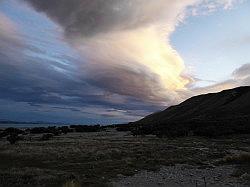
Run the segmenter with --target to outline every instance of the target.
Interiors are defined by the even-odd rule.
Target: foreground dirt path
[[[120,176],[116,181],[111,183],[112,186],[117,187],[156,187],[160,186],[175,187],[235,187],[247,187],[250,185],[244,184],[243,180],[232,177],[233,172],[235,167],[230,165],[226,166],[221,166],[214,168],[200,169],[196,167],[188,165],[175,165],[177,166],[163,167],[159,171],[155,172],[149,171],[143,171],[138,173],[133,176],[127,177]]]

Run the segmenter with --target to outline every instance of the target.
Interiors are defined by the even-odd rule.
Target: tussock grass
[[[38,187],[41,183],[56,184],[60,183],[61,187],[65,182],[70,185],[72,181],[78,182],[83,186],[103,185],[108,183],[119,175],[132,175],[141,170],[157,170],[163,165],[170,166],[168,165],[182,164],[201,165],[205,163],[212,163],[216,160],[223,159],[226,155],[226,150],[233,149],[238,149],[238,147],[248,147],[250,143],[250,137],[245,137],[243,142],[241,137],[219,139],[210,139],[194,137],[187,137],[172,139],[164,138],[160,139],[154,136],[135,137],[126,132],[118,132],[110,129],[110,131],[85,133],[70,133],[59,136],[55,136],[51,139],[43,141],[38,141],[42,135],[32,135],[31,141],[19,141],[16,145],[11,145],[5,140],[0,140],[0,179],[0,187],[4,178],[9,183],[30,184]],[[233,158],[236,160],[248,160],[242,156],[239,158]],[[22,172],[25,167],[27,172]]]
[[[250,153],[241,153],[243,154],[235,155],[228,155],[223,158],[222,161],[225,163],[242,164],[249,163],[250,165]]]

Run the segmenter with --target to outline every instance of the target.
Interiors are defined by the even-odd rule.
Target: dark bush
[[[136,125],[136,126],[132,128],[131,126],[131,129],[132,135],[136,136],[137,135],[145,135],[154,134],[155,130],[155,127],[153,126],[148,126]]]
[[[14,134],[12,133],[17,134],[23,134],[24,132],[24,131],[16,128],[10,127],[11,128],[7,128],[3,131],[8,134]]]
[[[190,126],[186,125],[180,123],[180,124],[171,123],[171,124],[160,125],[156,126],[155,130],[153,134],[154,134],[158,137],[180,137],[187,136],[191,133],[189,133],[191,130]]]
[[[7,137],[7,141],[11,142],[10,143],[10,144],[14,144],[20,140],[22,139],[17,135],[19,134],[13,133],[11,134]]]
[[[55,135],[56,136],[60,135],[60,132],[58,128],[54,126],[52,127],[46,127],[48,128],[44,127],[35,127],[30,129],[30,133],[33,134],[38,134],[51,133]]]
[[[134,127],[131,131],[133,135],[141,135],[154,134],[159,137],[170,137],[195,136],[201,136],[210,138],[235,134],[249,134],[250,132],[250,123],[244,121],[228,120],[210,121],[188,120],[190,121],[180,122],[170,122],[166,124],[146,125],[137,125],[139,124],[134,125]]]
[[[118,124],[116,125],[115,126],[117,131],[126,132],[127,131],[131,131],[133,128],[133,126],[129,124]]]
[[[158,137],[178,137],[187,136],[191,134],[192,130],[189,125],[170,123],[172,124],[167,124],[149,125],[138,125],[134,127],[131,131],[133,135],[147,135],[152,134],[157,136]]]
[[[54,126],[53,127],[49,127],[47,128],[47,132],[45,133],[51,133],[55,135],[56,136],[60,135],[60,133],[59,129]]]
[[[51,133],[47,133],[49,134],[43,134],[41,138],[40,137],[40,141],[47,141],[53,138],[53,134]]]
[[[9,135],[7,132],[3,131],[1,132],[0,133],[0,138],[3,138]]]
[[[24,131],[16,128],[11,128],[13,127],[9,128],[5,128],[7,129],[1,131],[0,134],[0,138],[3,138],[10,135],[15,134],[19,135],[20,134],[24,134]]]
[[[92,125],[94,126],[86,125],[72,125],[69,127],[75,129],[75,132],[97,132],[101,131],[101,126],[99,125]]]
[[[37,134],[48,133],[48,132],[47,128],[43,127],[33,127],[35,128],[31,128],[30,131],[31,134]]]
[[[125,132],[133,130],[131,128],[131,127],[117,127],[116,130],[120,132]]]
[[[67,126],[61,126],[63,127],[58,127],[58,129],[61,133],[66,134],[70,132],[73,132],[73,129],[72,129]]]

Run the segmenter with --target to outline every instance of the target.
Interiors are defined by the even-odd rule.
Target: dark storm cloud
[[[118,31],[129,31],[150,25],[159,18],[167,3],[171,8],[163,12],[169,12],[170,18],[175,18],[176,13],[172,16],[170,9],[174,9],[176,3],[169,0],[148,1],[142,0],[60,0],[25,0],[39,12],[45,13],[47,17],[61,26],[66,37],[59,38],[68,42],[80,53],[80,58],[73,59],[61,54],[54,58],[49,51],[61,42],[53,41],[51,46],[41,47],[44,43],[48,43],[50,39],[38,34],[35,40],[25,33],[24,41],[19,40],[20,33],[16,32],[15,27],[7,22],[11,21],[4,17],[2,23],[9,26],[0,33],[0,99],[23,104],[23,108],[29,106],[32,111],[44,108],[44,112],[49,111],[56,114],[56,110],[83,113],[82,117],[95,114],[105,117],[116,117],[116,119],[127,119],[134,116],[140,117],[157,110],[162,109],[162,101],[170,101],[163,96],[162,82],[156,72],[150,69],[152,64],[147,65],[137,61],[136,59],[143,59],[144,47],[156,40],[155,46],[149,55],[155,56],[155,50],[159,47],[164,49],[165,43],[161,43],[154,29],[131,34],[130,40],[125,33],[123,36],[115,35],[105,38],[98,34],[109,34]],[[162,54],[168,55],[165,50],[156,53],[160,60]],[[88,55],[83,50],[86,46],[92,52]],[[24,27],[30,27],[35,25],[24,23]],[[148,39],[146,45],[143,44],[144,38]],[[133,54],[139,52],[135,60]],[[173,25],[171,20],[168,25]],[[40,30],[34,30],[41,34]],[[60,63],[66,61],[71,63]]]
[[[85,75],[85,80],[90,84],[106,90],[111,93],[114,93],[125,96],[129,96],[137,98],[141,98],[143,102],[144,101],[155,103],[162,101],[164,99],[159,97],[160,93],[162,89],[158,79],[159,77],[151,72],[145,68],[138,71],[120,66],[118,67],[116,66],[107,65],[102,67],[98,67],[98,73],[94,73],[97,72],[96,68],[89,70]]]
[[[110,107],[117,107],[130,110],[139,109],[143,104],[137,101],[132,98],[125,97],[127,103],[129,99],[133,104],[127,105],[124,103],[114,101],[115,97],[112,93],[104,92],[90,85],[83,80],[79,79],[82,77],[75,77],[75,79],[68,78],[64,75],[46,67],[42,62],[40,65],[30,65],[27,69],[27,66],[20,66],[17,68],[10,65],[1,63],[0,65],[1,69],[0,78],[0,99],[6,99],[18,102],[26,102],[32,105],[39,104],[64,105],[74,106],[79,107],[87,107],[91,105],[103,106]],[[32,63],[28,61],[24,62],[32,64]],[[123,97],[122,96],[118,96],[118,99]],[[147,105],[149,110],[151,107]]]
[[[84,119],[91,115],[93,120],[99,117],[108,116],[112,118],[121,119],[125,120],[129,117],[137,116],[138,114],[131,111],[140,110],[143,106],[144,115],[149,113],[154,109],[159,107],[154,106],[152,107],[132,98],[125,97],[124,103],[117,103],[111,100],[115,98],[111,93],[101,93],[101,91],[85,83],[84,80],[76,80],[68,79],[52,70],[50,71],[44,67],[36,67],[37,71],[31,71],[31,69],[15,69],[12,67],[0,64],[1,71],[0,76],[0,99],[10,102],[11,101],[17,104],[9,104],[9,108],[15,106],[19,107],[19,113],[23,110],[18,106],[22,105],[16,103],[26,103],[25,108],[26,113],[30,111],[30,118],[34,117],[33,113],[36,112],[38,116],[47,114],[53,116],[58,116],[63,115],[57,121],[63,120],[67,111],[74,112],[77,114],[72,113],[68,120],[74,120],[74,115],[79,115],[78,118]],[[111,111],[105,111],[110,108],[117,108],[131,112],[124,116],[120,114],[115,114]],[[9,116],[15,116],[14,113],[10,112]],[[48,121],[53,119],[51,117]],[[9,76],[11,74],[14,76]],[[16,109],[11,110],[16,111]]]
[[[194,4],[196,0],[188,0],[184,2],[180,0],[176,1],[166,0],[84,0],[74,0],[70,1],[66,0],[24,0],[27,2],[39,12],[43,13],[56,23],[61,26],[64,32],[66,41],[76,50],[83,59],[87,59],[88,68],[83,67],[83,73],[86,81],[90,84],[108,92],[125,96],[135,97],[149,103],[154,102],[159,105],[165,104],[170,104],[172,100],[179,100],[177,93],[175,89],[182,89],[191,79],[180,76],[185,67],[179,55],[174,50],[167,41],[166,37],[174,30],[176,24],[183,18],[182,16],[186,7]]]
[[[156,15],[159,14],[159,10],[160,6],[155,1],[153,5],[151,0],[147,1],[147,4],[151,5],[152,10],[146,14],[144,10],[145,0],[24,0],[26,1],[36,8],[36,10],[44,12],[52,19],[64,27],[67,35],[74,36],[79,35],[88,37],[99,33],[106,32],[112,30],[117,30],[133,28],[134,29],[144,24],[149,23],[154,20]],[[162,0],[157,0],[162,3]]]
[[[43,105],[58,106],[64,106],[65,110],[71,106],[70,110],[80,111],[80,108],[87,108],[93,106],[98,106],[106,108],[117,108],[127,110],[138,110],[143,106],[145,111],[151,111],[158,107],[151,105],[145,104],[141,101],[134,98],[134,97],[115,95],[111,92],[105,91],[91,84],[82,76],[82,72],[79,72],[75,69],[69,66],[64,66],[57,63],[59,62],[45,60],[40,58],[28,57],[23,54],[21,48],[12,48],[12,51],[11,55],[0,55],[0,98],[4,100],[8,100],[16,102],[26,103],[33,107],[35,106],[39,108]],[[66,74],[57,71],[52,66],[58,66],[68,72]],[[74,60],[64,55],[62,58],[66,58],[74,64]],[[30,51],[34,48],[30,47]]]
[[[178,91],[162,86],[166,83],[177,87],[185,86],[184,82],[190,78],[178,75],[184,67],[180,58],[166,41],[165,33],[168,37],[178,23],[176,19],[186,7],[193,4],[194,0],[181,1],[163,0],[22,0],[29,3],[37,11],[45,14],[43,21],[33,24],[23,23],[27,30],[36,24],[42,24],[34,33],[37,37],[30,37],[28,33],[23,37],[7,17],[0,14],[0,103],[6,103],[0,107],[0,114],[7,107],[9,113],[19,113],[21,117],[25,115],[29,117],[38,116],[49,121],[55,117],[67,120],[88,118],[89,119],[102,118],[123,119],[132,120],[133,117],[137,119],[154,111],[158,111],[171,102],[176,95],[181,95],[183,99],[191,95],[195,92]],[[55,36],[71,44],[69,47],[76,49],[80,57],[71,58],[67,55],[68,51],[59,49],[60,54],[54,55],[53,47],[62,45],[61,41],[55,41],[45,35],[38,35],[44,32],[53,32],[46,28],[42,32],[44,20],[50,22],[49,18],[60,25],[66,37],[53,30]],[[238,69],[234,76],[238,77],[246,74],[243,70]],[[167,26],[160,32],[158,22]],[[32,7],[30,14],[35,13]],[[42,47],[45,43],[52,43]]]

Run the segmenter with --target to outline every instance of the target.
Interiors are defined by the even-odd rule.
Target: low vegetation
[[[72,185],[72,183],[79,186],[102,186],[107,185],[118,176],[125,176],[132,175],[141,170],[150,170],[157,171],[162,165],[171,166],[177,164],[187,164],[204,168],[209,167],[215,167],[218,165],[232,164],[236,165],[236,171],[239,169],[240,173],[237,177],[239,181],[246,182],[241,177],[247,178],[249,171],[245,165],[249,165],[246,161],[250,157],[241,155],[237,157],[232,157],[236,153],[244,151],[249,154],[250,135],[241,135],[224,137],[213,139],[198,137],[160,138],[153,136],[134,136],[129,132],[117,131],[113,128],[108,128],[104,131],[103,127],[99,132],[79,132],[61,133],[60,136],[56,136],[52,133],[31,134],[21,135],[25,138],[18,141],[18,144],[10,145],[4,137],[0,141],[0,186],[63,186]],[[69,127],[75,131],[75,127]]]
[[[42,141],[47,141],[53,138],[53,134],[49,133],[47,134],[43,134],[41,138],[39,139]]]
[[[102,127],[99,125],[71,125],[70,128],[74,129],[75,132],[98,132],[102,130]]]
[[[17,133],[11,133],[7,138],[7,142],[8,140],[10,144],[14,144],[19,141],[22,140],[23,140],[20,136],[19,137]]]
[[[246,122],[241,122],[237,123],[228,121],[222,122],[208,122],[210,121],[204,122],[190,121],[188,122],[173,123],[163,124],[158,124],[146,125],[134,124],[134,125],[133,129],[130,124],[130,128],[129,128],[134,135],[146,135],[151,134],[156,135],[159,137],[173,137],[194,136],[198,136],[211,138],[215,137],[231,135],[238,134],[250,134],[250,125]]]
[[[230,155],[229,155],[223,158],[222,161],[222,162],[226,163],[241,164],[249,164],[249,168],[250,166],[250,153],[240,153],[242,154]]]
[[[217,93],[212,93],[193,97],[175,106],[171,106],[165,110],[147,116],[138,121],[131,124],[135,127],[131,130],[135,135],[146,134],[153,134],[162,137],[180,137],[193,135],[212,138],[215,137],[239,134],[250,134],[250,87],[241,87],[224,91]]]

